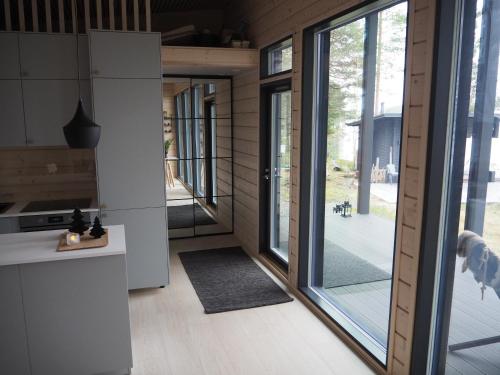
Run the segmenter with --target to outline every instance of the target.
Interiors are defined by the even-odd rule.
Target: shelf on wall
[[[162,68],[164,74],[201,75],[233,75],[245,70],[254,69],[258,67],[259,55],[257,49],[228,48],[198,47],[162,46]]]

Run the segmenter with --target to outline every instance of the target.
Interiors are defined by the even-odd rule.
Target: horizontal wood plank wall
[[[90,150],[72,150],[65,148],[21,148],[19,149],[6,149],[0,150],[0,202],[7,202],[75,198],[97,198],[95,161],[94,151]]]
[[[258,171],[259,165],[259,113],[258,109],[259,97],[258,82],[259,78],[258,71],[255,69],[233,77],[233,103],[234,183],[234,231],[236,236],[242,243],[245,249],[256,255],[258,251],[259,219]]]
[[[400,197],[398,210],[400,219],[397,226],[397,244],[395,262],[395,285],[389,337],[388,373],[409,374],[410,348],[413,326],[419,244],[423,200],[430,87],[432,68],[432,48],[435,0],[409,0],[409,41],[407,79],[405,105]],[[261,0],[253,1],[247,0],[236,3],[228,13],[233,21],[243,20],[249,25],[248,34],[253,46],[260,49],[286,36],[293,35],[292,114],[293,127],[292,144],[292,181],[290,221],[289,264],[288,285],[297,292],[298,256],[298,226],[300,191],[300,131],[301,127],[302,35],[304,28],[360,3],[362,1],[322,0]],[[258,70],[235,75],[233,96],[235,188],[235,234],[248,252],[257,255],[259,251],[258,233],[259,217],[259,104],[260,84]],[[385,369],[375,366],[376,370],[383,373]]]
[[[231,80],[228,79],[224,80],[219,80],[215,81],[215,113],[217,118],[216,129],[216,147],[217,157],[216,166],[217,196],[217,206],[214,213],[218,223],[223,226],[225,231],[231,231],[233,218],[232,195],[232,173],[233,175],[231,159],[232,153],[231,130]]]

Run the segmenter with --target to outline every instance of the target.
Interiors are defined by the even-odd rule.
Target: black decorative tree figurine
[[[100,222],[99,218],[97,217],[95,217],[92,229],[91,228],[90,235],[96,239],[102,237],[105,233],[105,231]]]
[[[73,213],[72,220],[73,218],[69,231],[73,233],[78,233],[81,237],[84,233],[88,228],[88,227],[83,219],[83,216],[81,212],[78,208],[76,208]]]

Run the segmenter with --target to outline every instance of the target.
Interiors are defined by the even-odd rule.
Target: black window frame
[[[291,34],[265,47],[260,50],[260,79],[272,78],[291,73],[293,69],[293,34]],[[290,46],[292,49],[292,65],[290,69],[284,70],[280,72],[270,74],[269,69],[268,70],[269,64],[269,59],[268,52],[290,39]]]

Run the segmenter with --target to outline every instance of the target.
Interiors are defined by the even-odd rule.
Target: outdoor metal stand
[[[333,206],[333,212],[336,213],[341,213],[341,216],[345,218],[353,216],[351,215],[352,211],[352,206],[349,201],[345,201],[341,204],[337,204],[334,208]]]

